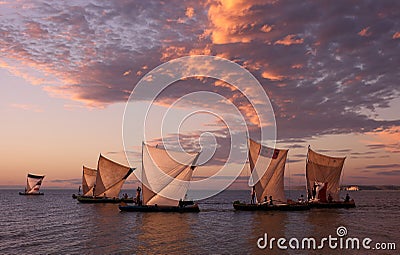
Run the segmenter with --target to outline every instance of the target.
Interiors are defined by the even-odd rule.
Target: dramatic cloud
[[[259,80],[271,99],[275,112],[280,138],[299,138],[330,134],[358,132],[378,132],[389,127],[400,125],[400,118],[393,120],[378,119],[369,114],[380,108],[388,108],[391,101],[400,95],[398,83],[400,76],[399,33],[400,20],[398,12],[400,5],[399,1],[358,1],[355,5],[343,0],[327,3],[320,1],[263,1],[259,0],[187,1],[64,1],[52,2],[44,0],[35,2],[3,1],[0,13],[0,66],[42,88],[51,95],[81,102],[89,107],[105,107],[113,103],[126,101],[135,84],[150,70],[164,62],[181,56],[197,54],[213,55],[227,58],[245,67]],[[188,81],[169,89],[160,99],[160,103],[170,103],[187,91],[206,90],[218,92],[238,106],[250,123],[254,120],[248,104],[238,91],[209,79],[200,88],[197,82]]]

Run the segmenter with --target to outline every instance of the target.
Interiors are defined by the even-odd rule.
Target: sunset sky
[[[126,164],[122,138],[122,124],[125,104],[133,88],[146,73],[163,63],[176,58],[191,55],[210,55],[228,59],[244,67],[256,77],[268,95],[275,113],[277,132],[277,147],[289,149],[286,177],[286,185],[304,185],[305,159],[308,145],[318,152],[334,156],[347,156],[344,168],[343,184],[400,184],[400,30],[400,1],[282,1],[276,0],[164,1],[15,1],[1,0],[0,5],[0,142],[0,186],[24,186],[27,172],[46,175],[43,187],[77,187],[80,183],[82,165],[95,168],[100,153],[114,160]],[[158,99],[157,107],[160,112],[186,93],[203,90],[218,93],[238,107],[248,123],[254,124],[249,105],[232,86],[210,79],[189,79],[177,82]],[[186,137],[197,137],[202,132],[222,132],[217,125],[211,127],[219,121],[209,116],[199,116],[185,127]],[[208,176],[217,160],[198,168],[195,176]],[[140,142],[142,123],[138,123],[138,145],[130,152],[140,160]],[[189,110],[182,107],[174,111],[173,117]],[[239,179],[238,187],[245,187],[245,177]],[[138,112],[144,111],[138,103]],[[167,139],[175,134],[166,134]],[[128,181],[134,184],[132,176]]]

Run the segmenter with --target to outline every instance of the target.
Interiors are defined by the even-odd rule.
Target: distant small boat
[[[27,178],[27,182],[26,187],[24,192],[19,192],[19,195],[44,195],[44,193],[40,192],[40,187],[45,176],[43,175],[37,175],[28,173]]]
[[[259,180],[254,184],[253,189],[257,202],[253,201],[249,204],[247,203],[236,201],[232,204],[235,210],[248,211],[290,211],[309,210],[310,208],[307,202],[298,203],[293,201],[289,203],[286,199],[284,192],[284,172],[288,150],[277,149],[264,146],[257,142],[249,138],[249,160],[252,179],[258,178]]]
[[[122,201],[133,201],[133,198],[118,198],[121,189],[125,181],[129,176],[135,169],[120,164],[108,159],[100,154],[98,162],[97,171],[84,167],[83,172],[83,195],[79,196],[75,196],[77,200],[82,203],[118,203]],[[95,183],[92,186],[94,173],[96,173]]]
[[[187,183],[190,181],[195,165],[200,153],[186,153],[174,151],[167,151],[163,148],[151,146],[144,143],[142,145],[142,194],[143,200],[134,205],[129,205],[123,202],[119,206],[120,211],[133,212],[199,212],[200,210],[197,203],[183,200],[187,192],[188,188]],[[179,158],[179,163],[174,159]]]
[[[340,189],[340,179],[344,163],[346,157],[333,157],[314,152],[309,145],[308,150],[306,164],[306,173],[307,191],[309,199],[309,205],[313,208],[353,208],[356,206],[354,200],[350,200],[348,196],[342,202],[339,197]]]

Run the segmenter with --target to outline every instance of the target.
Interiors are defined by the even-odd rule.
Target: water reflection
[[[187,214],[171,213],[145,213],[137,218],[137,224],[140,234],[137,239],[138,244],[137,248],[139,252],[154,254],[165,254],[178,253],[186,250],[187,251],[194,250],[193,243],[194,237],[191,231],[190,225],[191,219],[191,215]]]

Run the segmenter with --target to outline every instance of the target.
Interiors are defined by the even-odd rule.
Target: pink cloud
[[[295,44],[301,44],[305,41],[304,40],[303,38],[299,38],[297,35],[291,34],[289,35],[288,35],[282,39],[276,41],[274,44],[279,44],[287,46]]]

